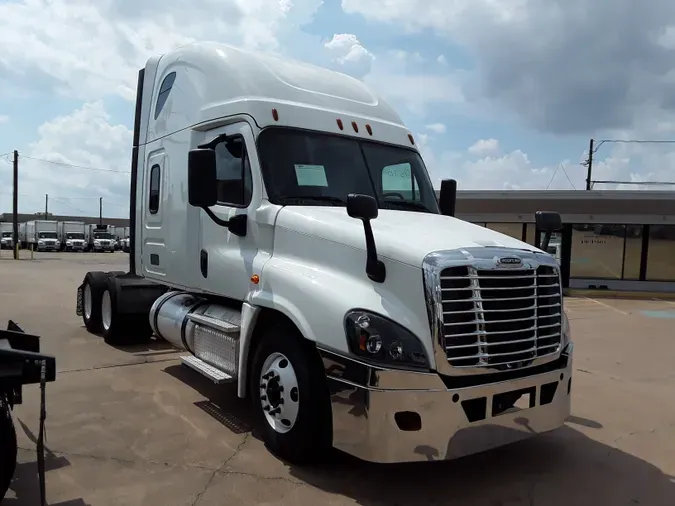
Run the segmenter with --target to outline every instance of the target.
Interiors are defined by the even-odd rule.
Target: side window
[[[249,160],[243,138],[239,137],[216,145],[217,188],[218,203],[238,207],[246,207],[250,203],[252,195],[252,178]]]
[[[382,171],[382,194],[391,193],[400,195],[409,200],[419,200],[419,186],[413,173],[409,162],[395,165],[385,166]]]
[[[155,109],[154,119],[157,119],[162,109],[166,102],[173,85],[176,78],[176,72],[172,72],[166,76],[161,84],[156,104]]]
[[[150,174],[149,195],[149,211],[151,214],[155,214],[159,211],[160,195],[160,166],[156,164],[152,166]]]

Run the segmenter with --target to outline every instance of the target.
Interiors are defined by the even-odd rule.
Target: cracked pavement
[[[159,341],[137,347],[112,347],[86,332],[74,312],[75,290],[87,270],[123,270],[126,254],[42,254],[35,262],[0,259],[0,325],[12,318],[28,332],[41,335],[43,351],[57,355],[58,380],[47,385],[46,472],[48,505],[58,506],[161,505],[199,506],[288,504],[293,505],[429,505],[496,506],[675,505],[675,374],[672,363],[675,352],[675,330],[667,319],[647,318],[640,310],[675,309],[674,302],[572,299],[566,302],[576,345],[572,416],[561,430],[483,454],[441,464],[373,465],[337,453],[333,464],[316,468],[294,468],[273,457],[250,430],[248,403],[237,398],[234,385],[218,386],[180,365],[177,352]],[[39,390],[32,385],[24,390],[24,403],[14,410],[20,447],[16,476],[3,506],[33,506],[38,504],[35,443],[39,410]]]

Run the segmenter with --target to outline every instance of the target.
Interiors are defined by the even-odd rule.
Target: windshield
[[[316,133],[285,128],[270,128],[263,131],[258,139],[262,171],[270,201],[281,205],[332,205],[345,206],[348,193],[362,193],[377,197],[380,208],[439,213],[436,196],[420,155],[415,150],[328,134]]]
[[[66,234],[67,239],[84,239],[84,234],[82,233],[70,233]]]
[[[110,233],[102,232],[95,232],[94,235],[94,239],[112,239],[112,235]]]
[[[2,237],[10,237],[12,236],[12,232],[2,232]]]
[[[56,232],[39,232],[38,237],[38,238],[45,239],[55,239],[58,237],[57,236]]]

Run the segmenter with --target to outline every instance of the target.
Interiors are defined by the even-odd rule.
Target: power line
[[[115,169],[111,169],[92,167],[73,164],[44,159],[20,154],[22,158],[30,159],[35,161],[39,161],[44,163],[48,163],[56,165],[64,166],[86,170],[101,171],[107,172],[122,173],[130,174],[130,171],[124,171]]]
[[[72,209],[81,213],[87,214],[91,214],[86,211],[80,209],[70,205],[58,199],[51,197],[49,200],[53,201],[60,204],[64,206]]]

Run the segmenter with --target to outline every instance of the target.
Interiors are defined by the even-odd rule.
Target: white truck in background
[[[9,222],[0,222],[0,249],[13,249],[13,223]]]
[[[111,227],[106,225],[87,224],[85,232],[87,240],[87,250],[97,252],[114,252],[114,238],[111,232]]]
[[[86,225],[84,222],[72,221],[61,221],[57,223],[57,235],[59,242],[61,251],[84,251],[86,247],[86,242],[85,233]]]
[[[295,464],[321,460],[331,446],[372,462],[395,462],[452,459],[560,428],[570,412],[573,345],[563,306],[561,278],[555,258],[534,246],[454,217],[455,181],[444,181],[438,201],[414,138],[393,109],[357,79],[306,64],[214,43],[192,43],[148,60],[138,79],[131,168],[129,273],[89,271],[77,291],[77,311],[90,333],[100,333],[110,344],[145,339],[153,333],[186,352],[181,361],[216,383],[235,382],[239,396],[251,399],[256,425],[269,449]],[[547,234],[561,227],[558,213],[537,213],[538,228]]]
[[[29,247],[32,245],[33,249],[37,251],[59,251],[60,245],[57,234],[57,222],[52,220],[33,220],[25,222],[21,229],[23,233],[21,240],[25,247]]]

